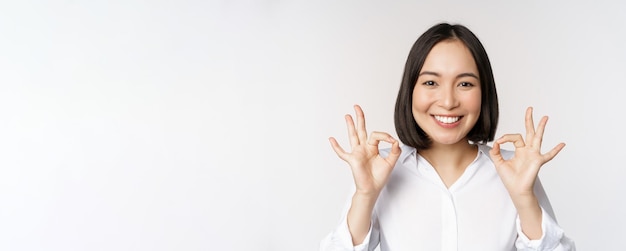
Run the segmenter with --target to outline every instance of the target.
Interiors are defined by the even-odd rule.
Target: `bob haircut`
[[[418,150],[429,149],[433,142],[420,127],[415,120],[412,111],[413,92],[420,72],[427,56],[433,47],[438,43],[445,40],[458,40],[465,44],[473,56],[479,73],[481,93],[481,110],[478,120],[467,136],[469,141],[483,144],[493,140],[497,126],[499,113],[496,86],[488,56],[482,44],[472,31],[464,26],[457,24],[439,23],[430,28],[418,38],[412,47],[407,59],[401,84],[396,101],[394,119],[396,131],[401,142]]]

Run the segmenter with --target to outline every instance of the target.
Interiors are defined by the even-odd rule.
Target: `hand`
[[[335,138],[331,137],[329,139],[332,147],[338,156],[349,164],[351,168],[356,186],[356,193],[363,195],[377,197],[380,192],[386,183],[393,168],[401,153],[399,142],[387,133],[381,132],[373,132],[368,138],[365,126],[365,120],[363,111],[359,105],[354,106],[357,118],[357,127],[349,114],[345,116],[351,148],[351,152],[346,152],[337,142]],[[391,150],[388,156],[384,158],[379,155],[379,146],[380,140],[392,144]]]
[[[495,141],[490,154],[498,172],[505,186],[512,197],[522,196],[523,197],[529,195],[534,198],[533,188],[535,180],[542,165],[553,159],[563,148],[565,144],[561,143],[545,154],[541,154],[541,147],[544,131],[548,119],[545,115],[539,123],[535,131],[532,113],[532,107],[528,107],[526,111],[525,121],[526,133],[526,141],[522,138],[521,134],[508,134],[503,136]],[[514,157],[508,160],[504,160],[501,154],[500,145],[508,142],[514,143],[515,148]]]

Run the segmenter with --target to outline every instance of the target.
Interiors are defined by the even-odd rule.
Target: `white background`
[[[547,149],[562,141],[568,144],[558,157],[544,167],[540,174],[559,221],[580,250],[621,250],[626,224],[623,115],[626,104],[625,70],[626,64],[626,3],[617,1],[550,1],[332,1],[103,1],[69,0],[65,1],[1,1],[0,6],[0,250],[152,250],[317,250],[319,241],[336,226],[352,180],[349,169],[331,150],[327,137],[334,136],[347,147],[343,114],[352,113],[352,104],[363,105],[369,129],[394,133],[393,109],[406,57],[417,36],[439,21],[465,24],[478,35],[490,55],[499,92],[501,117],[498,134],[523,132],[524,108],[534,105],[536,117],[550,115],[543,148]]]

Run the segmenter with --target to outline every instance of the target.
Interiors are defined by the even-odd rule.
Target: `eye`
[[[437,84],[433,81],[427,81],[423,83],[423,85],[428,86],[434,86]]]
[[[458,86],[463,87],[472,87],[475,85],[469,82],[462,82],[458,84],[460,85]]]

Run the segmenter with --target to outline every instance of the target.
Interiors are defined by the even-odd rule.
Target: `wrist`
[[[380,193],[380,190],[374,188],[368,189],[361,189],[357,187],[354,193],[353,197],[357,197],[363,199],[376,199]]]
[[[369,204],[373,205],[376,201],[378,197],[379,193],[377,192],[361,192],[357,191],[353,194],[352,201],[354,203],[365,204],[369,205]]]
[[[509,189],[508,191],[510,196],[512,200],[516,201],[529,201],[536,200],[536,197],[534,192],[531,187],[530,189],[517,190]]]
[[[511,198],[518,212],[523,212],[530,211],[535,212],[539,209],[540,211],[540,206],[538,200],[534,194],[530,194],[528,195],[521,195],[511,196]]]

